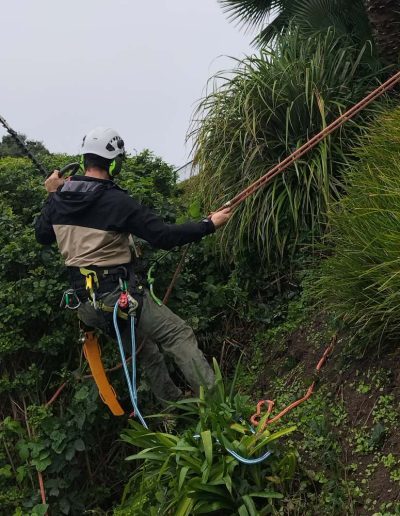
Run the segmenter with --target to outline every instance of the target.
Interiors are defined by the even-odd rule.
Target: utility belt
[[[117,266],[105,267],[92,266],[88,267],[68,267],[68,271],[71,288],[64,292],[61,304],[64,308],[76,309],[83,303],[90,302],[97,311],[99,309],[106,312],[112,312],[114,307],[103,304],[102,298],[106,295],[111,293],[120,291],[120,296],[118,302],[119,307],[118,314],[122,319],[127,319],[129,314],[134,314],[138,320],[143,302],[143,296],[144,290],[143,286],[139,284],[133,270],[132,263]]]

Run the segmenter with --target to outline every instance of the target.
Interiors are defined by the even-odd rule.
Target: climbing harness
[[[96,310],[112,313],[115,332],[121,357],[121,364],[124,370],[129,393],[134,411],[134,415],[138,417],[141,423],[145,426],[145,422],[141,414],[137,402],[136,375],[136,361],[132,359],[132,378],[129,374],[128,364],[122,342],[121,334],[118,323],[118,319],[129,320],[129,328],[131,336],[131,346],[132,356],[136,355],[135,323],[138,314],[139,302],[130,294],[127,278],[129,277],[127,268],[122,266],[106,269],[96,269],[79,268],[79,274],[85,278],[85,289],[88,300]],[[84,354],[88,362],[94,380],[98,388],[100,397],[114,415],[119,416],[125,413],[117,398],[116,393],[108,380],[101,357],[101,351],[97,337],[93,331],[84,331],[82,339]],[[96,296],[101,283],[99,278],[110,278],[115,282],[118,276],[119,297],[113,306],[106,305],[101,298]],[[64,306],[71,308],[78,308],[77,302],[74,307],[67,304],[73,295],[80,300],[74,289],[70,289],[63,294]],[[139,286],[137,291],[141,291],[143,287]]]

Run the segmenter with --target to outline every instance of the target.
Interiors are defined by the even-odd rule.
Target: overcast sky
[[[229,22],[216,0],[160,0],[156,1],[120,0],[14,0],[10,2],[1,0],[0,37],[0,113],[16,131],[25,133],[29,138],[40,140],[53,152],[78,153],[83,135],[97,125],[111,126],[120,132],[130,153],[149,148],[168,162],[178,166],[186,162],[190,148],[185,147],[185,137],[195,104],[202,95],[208,78],[218,70],[232,67],[232,61],[226,56],[241,57],[252,52],[250,42],[253,36],[245,33]],[[0,127],[0,137],[5,132]]]

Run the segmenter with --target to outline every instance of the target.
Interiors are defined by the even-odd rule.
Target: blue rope
[[[253,458],[247,458],[240,455],[236,452],[235,451],[228,448],[226,448],[227,452],[240,462],[247,465],[253,465],[258,464],[262,462],[268,458],[272,453],[271,451],[268,451],[262,455],[258,457],[251,459]],[[255,430],[253,426],[249,425],[250,431],[254,434],[255,434]]]
[[[261,456],[253,459],[244,457],[240,455],[234,451],[228,448],[225,450],[237,460],[242,463],[248,465],[253,465],[258,464],[262,462],[268,458],[272,453],[271,451],[268,451]]]
[[[236,452],[233,450],[226,447],[225,446],[226,451],[237,460],[242,463],[246,465],[253,465],[258,464],[262,462],[268,458],[272,453],[271,451],[267,451],[262,455],[258,457],[254,458],[247,458],[240,455]],[[195,440],[200,439],[200,434],[196,434],[192,436]],[[217,444],[221,444],[219,440],[217,438],[216,440]],[[251,429],[252,433],[256,433],[252,427]]]
[[[130,378],[121,336],[118,324],[118,300],[115,304],[113,312],[113,321],[123,367],[133,408],[137,417],[143,426],[148,430],[148,427],[138,407],[136,383],[136,350],[135,327],[135,320],[133,316],[130,316],[131,346],[132,352],[132,374]],[[273,452],[268,451],[259,457],[253,458],[247,458],[240,455],[233,450],[226,448],[226,451],[237,460],[242,463],[248,465],[253,465],[261,463],[269,457]],[[201,436],[195,435],[194,438],[198,438]]]
[[[143,426],[148,430],[148,427],[138,407],[137,399],[136,378],[136,352],[135,325],[135,320],[133,316],[130,316],[130,320],[132,360],[132,378],[130,378],[121,336],[118,324],[118,300],[115,304],[113,312],[113,321],[122,363],[128,387],[130,397],[135,414]]]

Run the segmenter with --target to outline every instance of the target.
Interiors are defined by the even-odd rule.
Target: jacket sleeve
[[[56,237],[51,221],[50,212],[51,214],[51,202],[52,196],[50,194],[42,208],[41,214],[36,220],[34,225],[35,229],[35,235],[37,242],[43,245],[49,245],[56,241]]]
[[[142,205],[132,198],[129,198],[129,208],[127,216],[124,219],[122,230],[132,234],[149,242],[153,247],[168,250],[176,246],[181,246],[188,243],[200,241],[205,236],[215,232],[215,227],[212,221],[208,219],[198,222],[189,222],[181,224],[168,224],[164,222],[162,218],[157,215],[148,208]]]

